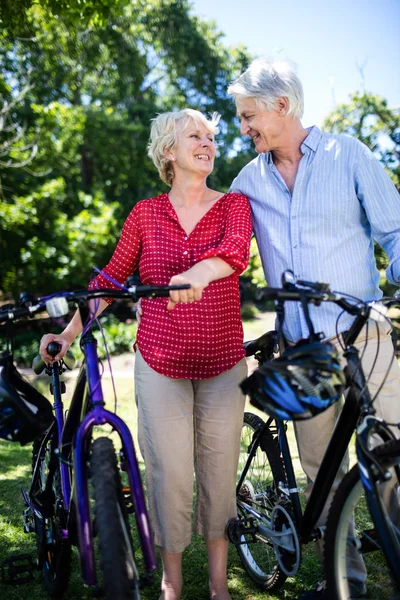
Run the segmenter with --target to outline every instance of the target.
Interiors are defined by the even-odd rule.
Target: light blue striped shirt
[[[379,275],[374,256],[373,238],[384,248],[390,259],[386,277],[394,283],[400,284],[400,199],[395,187],[379,162],[369,149],[357,140],[345,135],[335,135],[321,132],[317,127],[312,127],[301,146],[301,158],[292,195],[274,164],[271,153],[261,154],[244,167],[232,184],[231,190],[241,192],[249,198],[252,208],[253,226],[267,282],[270,287],[281,287],[281,273],[290,268],[299,279],[329,283],[332,290],[348,293],[365,301],[378,300],[382,295],[379,286]],[[326,338],[335,335],[337,319],[341,309],[327,302],[319,307],[311,306],[310,312],[316,331],[325,333]],[[290,340],[308,337],[308,329],[300,304],[288,301],[285,306],[285,319],[284,334]],[[354,317],[343,313],[338,323],[338,332],[348,329]]]

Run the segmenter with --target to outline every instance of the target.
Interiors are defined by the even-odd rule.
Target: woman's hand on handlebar
[[[188,303],[201,300],[204,289],[212,282],[229,276],[234,273],[234,269],[226,262],[217,256],[200,261],[184,272],[171,278],[169,285],[175,285],[190,284],[192,288],[185,290],[178,290],[170,292],[170,299],[166,309],[172,310],[178,302]]]
[[[209,282],[204,280],[190,269],[186,272],[171,278],[169,285],[176,285],[189,284],[191,285],[190,289],[170,291],[170,298],[167,306],[167,310],[171,310],[175,307],[177,303],[190,303],[201,299],[203,290],[207,286]]]
[[[67,334],[63,333],[59,334],[45,334],[41,339],[39,352],[43,359],[47,364],[51,364],[56,361],[61,360],[71,345],[73,341]],[[61,349],[57,355],[53,357],[48,353],[47,348],[51,342],[57,342],[61,345]]]

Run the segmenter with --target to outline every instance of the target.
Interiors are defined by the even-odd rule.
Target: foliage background
[[[244,46],[229,48],[223,44],[223,35],[212,22],[207,22],[194,15],[188,0],[2,0],[0,7],[0,20],[3,27],[0,36],[0,92],[2,103],[0,119],[0,252],[2,259],[0,274],[0,294],[17,297],[22,290],[31,290],[37,294],[86,286],[93,265],[102,266],[107,262],[115,246],[124,219],[137,201],[166,190],[146,153],[150,122],[160,112],[189,106],[209,113],[218,110],[222,115],[218,157],[209,185],[225,191],[241,168],[255,155],[249,140],[239,139],[234,105],[226,94],[227,85],[246,67],[252,57]],[[325,120],[324,129],[358,137],[375,152],[399,187],[400,114],[389,107],[385,99],[373,93],[355,91],[348,103],[337,107]],[[244,298],[255,300],[255,286],[264,284],[257,251],[253,248],[250,267],[243,280]],[[376,249],[379,265],[383,270],[387,260],[382,250]]]
[[[226,48],[217,26],[193,16],[188,0],[0,0],[0,303],[26,289],[39,295],[60,289],[71,289],[86,285],[92,265],[103,266],[111,255],[124,220],[136,201],[165,190],[145,152],[151,119],[159,112],[190,106],[206,112],[219,111],[222,115],[219,156],[209,185],[226,191],[235,175],[255,155],[249,141],[239,139],[235,108],[226,94],[227,84],[244,69],[252,58],[245,47]],[[355,92],[349,100],[327,116],[323,129],[357,136],[374,151],[399,187],[400,114],[373,92]],[[32,553],[34,541],[23,535],[20,521],[19,486],[29,484],[29,449],[3,444],[0,500],[2,557],[24,550]],[[185,553],[185,572],[190,574],[193,598],[207,596],[205,549],[198,542]],[[230,586],[234,597],[258,598],[265,597],[246,579],[235,555],[230,553]],[[319,573],[312,547],[298,577],[284,588],[286,597],[296,598],[302,589],[313,585]],[[109,349],[121,352],[131,345],[135,324],[125,324],[121,325],[116,318],[109,319],[106,328]],[[243,301],[255,300],[255,287],[264,284],[258,253],[253,244],[250,266],[243,279]],[[48,322],[35,322],[36,330],[27,336],[25,323],[20,331],[18,359],[29,361],[36,352],[38,333],[50,330]],[[4,594],[11,598],[42,598],[39,582],[34,589],[7,588]],[[78,567],[75,562],[72,597],[83,598]],[[388,259],[377,247],[378,264],[383,270]],[[129,418],[132,393],[129,389],[124,417]],[[145,597],[154,597],[153,589]]]

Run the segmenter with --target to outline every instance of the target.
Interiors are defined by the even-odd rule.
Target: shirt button
[[[183,254],[186,255],[188,254],[188,251],[184,251]]]
[[[184,238],[185,241],[189,239],[188,238],[186,235]]]
[[[293,246],[293,248],[297,248],[297,244]]]
[[[296,216],[292,216],[292,218],[294,221],[297,217]]]

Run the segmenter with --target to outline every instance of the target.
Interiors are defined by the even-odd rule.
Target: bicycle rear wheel
[[[265,424],[259,417],[251,413],[245,413],[241,439],[241,447],[238,472],[238,479],[243,471],[249,455],[256,443],[257,447],[237,496],[238,506],[238,517],[245,521],[252,516],[242,507],[241,502],[248,504],[270,521],[273,508],[279,503],[278,484],[286,481],[285,471],[277,440],[268,429],[260,438],[256,437]],[[286,575],[279,565],[273,544],[268,540],[257,535],[257,541],[252,541],[248,535],[242,535],[237,550],[246,571],[256,584],[262,589],[272,591],[281,587],[286,579]],[[258,519],[254,519],[256,525]]]
[[[139,582],[128,518],[117,461],[113,444],[109,438],[102,437],[95,440],[92,445],[90,466],[95,506],[95,516],[100,558],[100,567],[103,578],[103,589],[106,600],[140,600]]]
[[[54,431],[44,444],[45,434],[36,440],[33,445],[32,458],[32,469],[35,476],[31,492],[32,499],[41,507],[42,519],[34,515],[36,542],[39,564],[42,571],[43,586],[51,597],[57,599],[62,598],[66,591],[71,573],[71,561],[72,555],[70,541],[64,537],[63,532],[64,526],[62,512],[62,495],[59,462],[54,453],[57,443]],[[36,464],[38,464],[38,470],[34,471]]]
[[[355,571],[360,571],[353,560],[357,561],[356,548],[361,552],[367,572],[365,584],[369,598],[376,600],[391,600],[399,597],[400,590],[394,582],[388,569],[384,555],[380,547],[374,524],[370,515],[364,494],[364,490],[359,473],[358,465],[355,465],[342,481],[335,494],[330,510],[327,522],[324,553],[324,563],[328,589],[332,598],[339,600],[347,600],[355,596],[355,592],[361,592],[361,586],[355,582]],[[387,521],[387,526],[397,527]],[[400,537],[400,530],[396,531]]]

